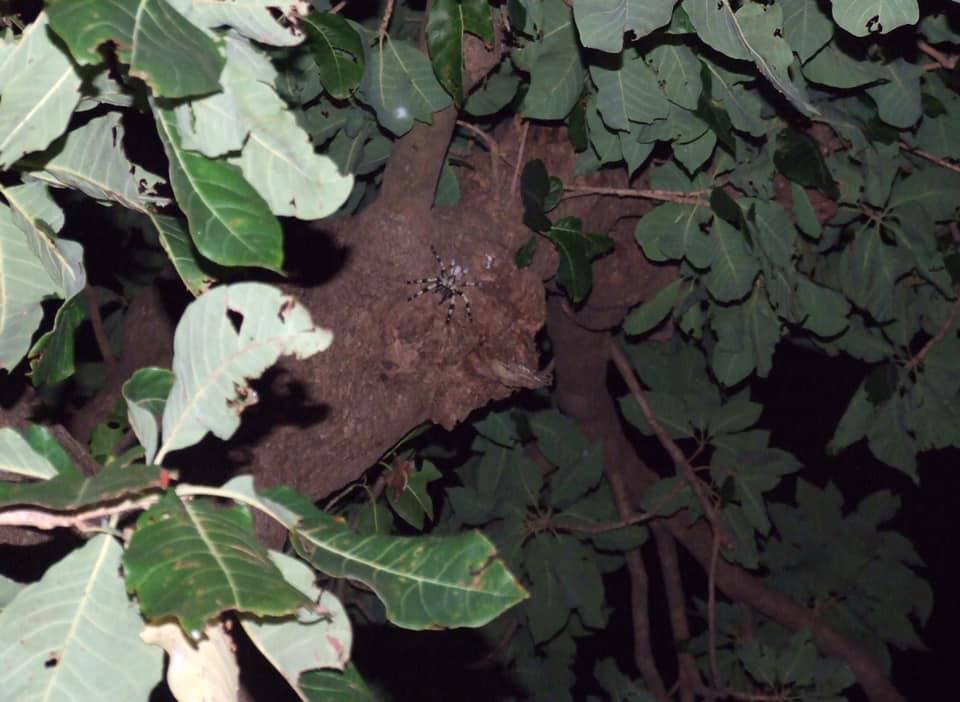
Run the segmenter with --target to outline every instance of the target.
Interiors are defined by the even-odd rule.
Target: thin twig
[[[935,345],[943,340],[949,330],[956,321],[960,312],[960,292],[959,290],[957,299],[951,308],[944,323],[934,336],[910,359],[904,365],[905,370],[911,370],[920,364]]]
[[[665,190],[635,189],[628,189],[593,186],[564,186],[564,190],[573,195],[564,195],[565,199],[571,197],[580,197],[588,195],[606,195],[620,197],[636,198],[695,205],[704,206],[708,203],[697,196],[705,191],[682,192]]]
[[[116,358],[113,353],[104,327],[95,290],[89,284],[83,287],[83,293],[86,304],[87,302],[88,313],[100,354],[108,369],[112,369],[116,364]]]
[[[677,470],[692,489],[714,532],[725,548],[732,548],[734,543],[723,524],[715,507],[706,494],[703,485],[689,461],[677,444],[673,441],[654,414],[628,361],[612,337],[609,341],[611,358],[641,410],[663,447],[674,462]]]
[[[347,0],[343,0],[332,7],[328,12],[330,14],[337,14],[347,5]]]
[[[520,142],[515,166],[510,188],[510,194],[515,193],[521,167],[529,125],[529,121],[524,121],[523,124]]]
[[[945,68],[952,71],[957,65],[960,55],[954,54],[944,54],[923,40],[917,42],[917,48],[927,56],[935,61],[939,67]]]
[[[491,155],[491,164],[493,183],[493,190],[499,197],[500,193],[499,159],[501,158],[501,154],[499,146],[496,140],[477,126],[462,120],[457,120],[456,124],[469,131],[481,140],[487,147]]]
[[[708,575],[708,649],[712,683],[715,689],[726,689],[720,683],[716,652],[716,574],[720,545],[718,536],[714,532],[712,543],[710,565]]]
[[[62,527],[73,528],[83,531],[90,529],[89,521],[126,514],[131,511],[147,509],[159,499],[155,494],[138,500],[126,500],[117,504],[85,511],[66,514],[48,512],[42,509],[31,509],[27,508],[0,512],[0,526],[32,527],[43,530],[49,530]]]
[[[960,173],[960,165],[947,161],[931,153],[906,143],[907,142],[899,142],[900,148],[916,155],[932,162],[944,168]]]
[[[379,27],[378,34],[378,40],[382,50],[382,44],[387,32],[394,8],[394,0],[386,0],[386,5],[383,18]]]

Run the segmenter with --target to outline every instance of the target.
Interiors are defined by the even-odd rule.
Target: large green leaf
[[[192,238],[201,253],[213,261],[227,266],[246,265],[276,269],[282,264],[282,232],[279,224],[264,200],[243,176],[239,168],[223,161],[210,159],[182,147],[174,113],[170,110],[158,106],[154,109],[159,133],[164,145],[170,168],[170,181],[178,202],[187,218]]]
[[[702,65],[691,48],[682,44],[661,44],[648,53],[664,93],[669,100],[689,110],[695,110],[698,106],[702,88],[701,69]]]
[[[309,501],[286,487],[262,491],[263,496],[292,510],[302,516],[291,532],[291,540],[298,553],[317,569],[332,577],[343,577],[361,581],[371,588],[384,603],[388,619],[398,626],[415,629],[482,626],[527,597],[526,593],[500,560],[492,543],[480,533],[468,532],[446,537],[402,537],[356,534],[344,523],[317,510]]]
[[[919,8],[916,0],[833,0],[832,6],[833,18],[840,27],[855,36],[862,37],[874,33],[887,33],[902,26],[916,24],[919,18]]]
[[[623,34],[629,31],[634,38],[643,37],[670,22],[676,0],[576,0],[573,4],[574,16],[582,44],[588,48],[614,53],[620,52],[623,47]]]
[[[783,10],[783,27],[784,37],[789,45],[798,55],[802,63],[807,61],[823,47],[833,36],[833,23],[828,15],[823,12],[816,0],[779,0]]]
[[[55,186],[73,188],[103,203],[116,203],[140,212],[147,212],[152,208],[168,204],[169,200],[158,195],[157,188],[163,185],[163,179],[130,161],[124,150],[124,131],[119,112],[110,112],[103,116],[92,119],[83,126],[70,132],[35,162],[32,158],[28,163],[38,169],[31,174]]]
[[[573,217],[566,217],[554,223],[545,235],[554,243],[560,256],[557,279],[574,302],[578,302],[588,295],[592,287],[592,259],[612,249],[614,241],[605,235],[595,234],[581,231],[581,221]]]
[[[157,231],[160,243],[187,289],[194,295],[198,296],[210,288],[215,281],[214,275],[209,271],[211,264],[201,258],[182,221],[176,217],[156,214],[151,212],[146,214]]]
[[[98,48],[108,41],[115,44],[120,60],[130,64],[130,73],[146,81],[158,96],[173,98],[216,92],[219,88],[218,79],[224,63],[217,44],[209,34],[195,26],[165,0],[48,0],[47,5],[51,26],[67,44],[76,61],[82,65],[100,64],[104,59]]]
[[[690,205],[669,202],[660,205],[646,215],[638,222],[635,232],[635,237],[647,257],[658,262],[685,258],[694,266],[701,269],[709,266],[713,260],[716,253],[716,241],[701,230],[701,224],[711,215],[706,208]]]
[[[10,209],[0,203],[0,279],[4,283],[0,290],[0,368],[11,370],[23,358],[30,346],[31,337],[38,327],[44,314],[40,304],[46,297],[61,294],[58,284],[50,278],[41,261],[32,250],[23,231],[15,225]]]
[[[308,220],[321,218],[334,213],[348,198],[353,186],[353,176],[340,174],[335,162],[326,155],[316,154],[306,132],[273,88],[277,74],[268,57],[247,40],[228,37],[226,43],[228,63],[222,79],[226,93],[235,105],[237,121],[250,131],[240,161],[245,178],[267,202],[274,214]]]
[[[463,103],[464,34],[468,32],[482,39],[491,46],[494,42],[493,26],[491,20],[491,8],[487,0],[438,0],[431,5],[426,27],[428,48],[435,73],[444,87],[458,106]]]
[[[83,249],[79,243],[57,238],[56,234],[63,226],[65,218],[62,210],[53,199],[46,185],[39,182],[29,182],[22,185],[7,187],[0,186],[0,192],[9,204],[13,222],[26,234],[26,245],[39,260],[50,279],[57,285],[59,296],[68,300],[80,292],[86,284],[86,275],[83,265]]]
[[[76,331],[85,320],[87,315],[83,299],[78,295],[64,302],[57,311],[52,329],[39,337],[29,351],[29,359],[31,370],[31,381],[36,387],[56,385],[73,375],[75,371],[75,349]]]
[[[192,445],[211,432],[221,439],[229,438],[239,425],[242,409],[256,402],[256,393],[248,386],[248,379],[257,377],[283,354],[291,354],[304,358],[327,348],[332,340],[331,332],[314,326],[306,309],[273,287],[258,283],[239,283],[213,289],[189,305],[175,331],[173,370],[176,379],[163,413],[163,437],[157,460],[161,462],[169,451]],[[235,326],[230,313],[242,317],[242,322]]]
[[[138,635],[144,627],[139,613],[129,602],[119,573],[122,549],[113,537],[100,534],[48,569],[40,581],[24,588],[0,614],[0,681],[5,699],[23,701],[92,699],[145,700],[162,676],[163,652],[142,642]]]
[[[562,0],[545,0],[542,7],[543,15],[539,41],[528,44],[519,52],[514,52],[514,57],[521,69],[530,73],[530,85],[520,107],[522,114],[533,119],[556,120],[566,117],[578,100],[583,90],[584,70],[571,11]]]
[[[411,129],[415,120],[427,123],[432,123],[432,114],[451,105],[451,98],[436,79],[429,59],[407,41],[387,39],[373,50],[361,84],[362,95],[375,110],[380,124],[399,137]]]
[[[924,72],[923,66],[910,63],[902,59],[897,59],[887,64],[881,74],[888,82],[869,89],[868,94],[876,101],[879,115],[883,121],[895,127],[906,129],[915,124],[922,114],[920,79]]]
[[[26,153],[43,149],[63,133],[71,115],[80,98],[81,77],[62,49],[56,44],[48,31],[46,14],[42,14],[25,29],[18,44],[0,58],[0,164],[0,168],[7,167]]]
[[[302,19],[301,23],[318,69],[320,82],[331,97],[345,99],[358,87],[363,73],[365,60],[364,49],[361,38],[345,19],[337,15],[326,13],[313,13]]]
[[[250,514],[241,507],[219,508],[207,500],[197,499],[184,501],[169,492],[155,505],[141,515],[123,560],[128,589],[137,595],[142,612],[151,621],[175,616],[191,636],[198,637],[208,620],[225,611],[234,610],[264,616],[289,614],[312,604],[304,594],[287,582],[266,551],[254,538]]]
[[[748,247],[745,234],[719,218],[714,218],[712,235],[716,242],[717,249],[705,282],[707,288],[715,299],[722,302],[731,302],[742,298],[750,291],[759,269],[758,261]]]
[[[160,466],[139,465],[127,467],[106,467],[96,473],[92,477],[86,478],[76,470],[64,471],[55,477],[39,482],[0,482],[0,507],[16,505],[34,506],[57,511],[72,511],[91,507],[99,503],[139,494],[159,487],[163,481]]]
[[[647,65],[640,56],[631,51],[623,58],[622,65],[614,70],[598,66],[590,66],[590,74],[598,90],[597,105],[605,123],[612,129],[629,130],[628,121],[647,123],[668,117],[670,107],[666,97],[658,85],[658,77]]]

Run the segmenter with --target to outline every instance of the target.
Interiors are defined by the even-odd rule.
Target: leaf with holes
[[[314,327],[307,309],[274,287],[258,283],[239,283],[213,289],[189,305],[175,331],[173,370],[176,379],[163,413],[162,442],[157,459],[160,463],[169,451],[192,445],[211,432],[221,439],[228,439],[238,427],[242,411],[257,400],[256,393],[248,386],[248,379],[258,377],[283,354],[304,358],[326,349],[333,339],[329,331]],[[230,314],[243,318],[236,328]]]
[[[208,620],[223,612],[233,610],[264,616],[289,614],[311,604],[305,595],[287,582],[254,536],[249,512],[240,507],[219,508],[210,501],[199,499],[183,502],[174,493],[168,493],[154,506],[141,515],[124,557],[124,565],[128,589],[137,595],[143,613],[149,620],[176,617],[187,633],[202,631]]]

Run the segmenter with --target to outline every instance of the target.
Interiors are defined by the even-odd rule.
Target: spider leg
[[[440,256],[435,247],[431,243],[430,249],[439,266],[440,270],[440,276],[437,276],[443,278],[446,274],[446,269],[442,260]]]
[[[455,307],[456,296],[451,296],[446,316],[445,325],[449,325],[450,324]]]
[[[473,322],[471,305],[467,295],[462,292],[458,292],[459,296],[463,298],[465,310],[469,321],[472,325]]]

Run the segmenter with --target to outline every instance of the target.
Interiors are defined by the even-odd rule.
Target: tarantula
[[[464,280],[469,271],[451,259],[449,266],[445,266],[440,256],[432,244],[430,249],[439,267],[439,275],[406,281],[407,284],[415,284],[421,286],[418,291],[407,298],[409,302],[426,293],[435,292],[440,296],[440,304],[449,299],[449,303],[445,323],[449,325],[455,308],[456,298],[459,297],[463,299],[468,320],[472,323],[472,313],[470,301],[463,289],[469,287],[480,287],[480,283]]]

